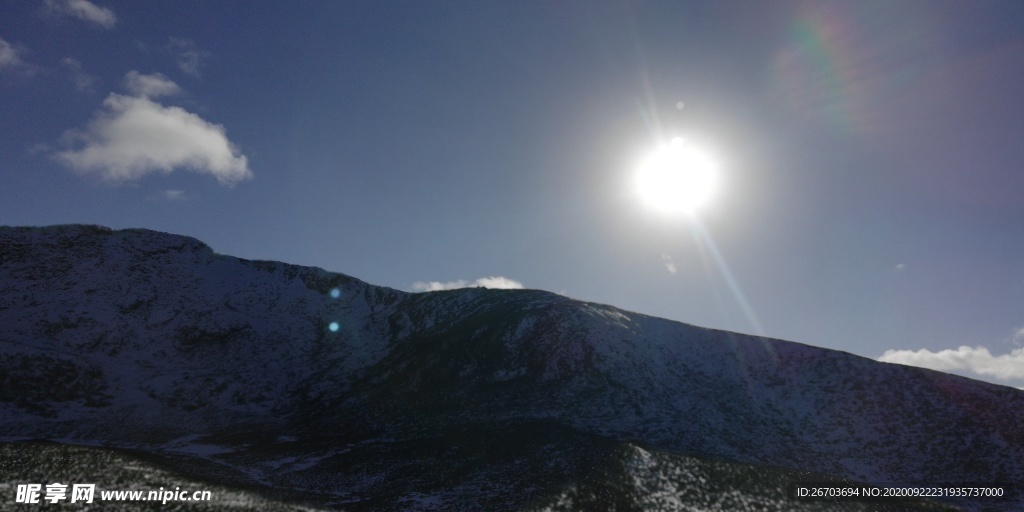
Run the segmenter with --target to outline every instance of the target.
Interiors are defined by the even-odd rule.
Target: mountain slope
[[[923,369],[886,364],[840,352],[793,343],[700,328],[533,290],[460,290],[411,295],[319,269],[218,255],[196,239],[143,230],[113,231],[95,226],[59,226],[46,228],[0,228],[0,433],[7,441],[35,438],[138,449],[169,457],[193,457],[234,469],[233,476],[202,474],[242,485],[311,490],[338,498],[325,504],[342,508],[466,508],[472,495],[493,497],[491,509],[542,506],[603,466],[632,450],[782,471],[786,468],[865,482],[1024,483],[1024,392]]]

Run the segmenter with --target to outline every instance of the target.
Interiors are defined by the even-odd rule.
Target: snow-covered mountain
[[[801,503],[785,497],[784,482],[850,479],[857,482],[1024,485],[1024,391],[923,369],[887,364],[845,353],[794,343],[701,328],[533,290],[465,289],[412,295],[320,269],[219,255],[196,239],[145,230],[114,231],[93,225],[40,228],[0,228],[0,442],[37,439],[142,451],[191,478],[279,494],[317,507],[362,510],[660,509],[664,510],[878,510],[887,505]],[[1024,499],[948,501],[965,510],[1024,510]]]

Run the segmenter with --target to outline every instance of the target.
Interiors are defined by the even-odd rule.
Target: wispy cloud
[[[117,20],[115,13],[109,8],[101,7],[87,0],[47,0],[46,3],[51,12],[66,16],[70,16],[94,23],[104,28],[108,29],[113,28]]]
[[[94,90],[95,86],[100,80],[98,76],[89,74],[84,71],[81,62],[71,57],[66,57],[61,60],[61,66],[67,71],[75,85],[75,89],[80,92],[89,92]]]
[[[480,287],[496,289],[523,289],[522,283],[505,277],[497,276],[492,277],[483,277],[471,282],[464,280],[460,280],[442,283],[437,281],[423,282],[417,282],[412,285],[412,290],[418,292],[422,292],[448,290],[472,287]]]
[[[133,70],[126,74],[124,82],[127,90],[135,96],[143,98],[153,98],[163,96],[173,96],[181,93],[180,87],[161,73],[154,73],[150,75],[145,75]]]
[[[22,57],[23,50],[11,44],[0,37],[0,69],[19,67],[24,65]]]
[[[675,263],[670,255],[665,252],[662,256],[662,260],[663,264],[668,271],[672,275],[676,275],[678,271]]]
[[[153,172],[169,173],[180,168],[211,175],[223,184],[230,185],[253,177],[246,159],[227,138],[223,126],[211,123],[179,107],[167,106],[155,102],[150,98],[181,92],[179,87],[162,75],[141,75],[134,71],[126,74],[125,83],[132,96],[111,93],[104,102],[104,107],[84,129],[68,131],[61,140],[69,148],[53,154],[57,160],[80,172],[96,174],[109,181],[131,181]]]
[[[884,362],[922,367],[942,371],[961,371],[994,378],[1005,381],[1024,380],[1024,348],[1015,349],[1007,354],[995,356],[985,347],[974,347],[962,346],[955,350],[949,349],[934,352],[924,349],[915,351],[907,350],[887,350],[878,360]]]
[[[174,37],[170,37],[168,43],[165,48],[170,51],[175,52],[178,67],[184,73],[196,76],[200,75],[199,71],[203,60],[210,56],[209,52],[199,49],[194,41],[189,39]]]
[[[181,200],[185,198],[185,192],[182,190],[168,189],[163,191],[163,195],[166,199],[171,200]]]
[[[28,52],[22,45],[14,44],[0,38],[0,75],[24,79],[31,78],[39,70],[38,66],[26,62],[25,56]]]

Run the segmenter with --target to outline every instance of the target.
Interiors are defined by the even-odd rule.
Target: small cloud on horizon
[[[46,0],[46,5],[50,12],[61,15],[74,17],[86,21],[94,23],[104,28],[109,29],[113,28],[117,20],[115,13],[109,8],[101,7],[87,0]]]
[[[491,277],[483,277],[471,282],[464,280],[460,280],[442,283],[437,281],[423,282],[417,282],[412,285],[413,292],[424,292],[449,290],[473,287],[480,287],[494,289],[523,289],[522,283],[514,280],[499,276],[493,276]]]
[[[924,349],[916,350],[887,350],[878,360],[882,362],[893,363],[932,369],[945,372],[958,371],[994,378],[1003,381],[1011,381],[1024,380],[1024,348],[1013,349],[1007,354],[995,356],[985,347],[976,347],[960,346],[957,350],[947,349],[935,352]]]
[[[253,177],[246,158],[230,141],[222,125],[211,123],[179,107],[165,106],[150,98],[181,93],[181,88],[160,73],[145,75],[132,71],[125,75],[125,86],[131,95],[112,93],[103,101],[104,107],[84,129],[68,130],[61,139],[67,149],[54,153],[53,157],[76,171],[98,175],[107,180],[117,182],[132,181],[154,172],[170,173],[179,168],[214,176],[221,184],[230,185]]]

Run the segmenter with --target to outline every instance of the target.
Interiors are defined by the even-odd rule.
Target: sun
[[[669,143],[658,148],[638,165],[635,175],[635,187],[642,201],[651,208],[666,214],[693,214],[712,199],[715,193],[718,179],[718,168],[716,162],[707,155],[678,136]]]

